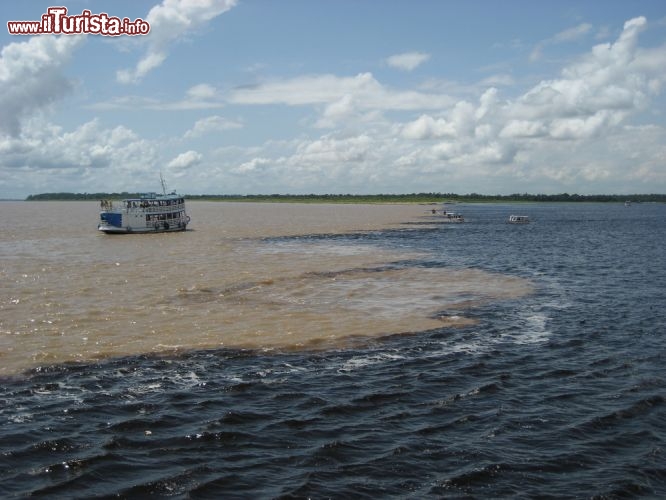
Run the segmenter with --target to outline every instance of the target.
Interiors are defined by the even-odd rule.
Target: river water
[[[481,497],[656,497],[666,495],[666,401],[664,369],[666,322],[666,204],[585,204],[457,205],[467,223],[447,225],[419,205],[334,205],[189,203],[190,230],[180,233],[111,236],[96,232],[98,206],[87,202],[2,202],[3,229],[0,243],[0,496],[72,497],[274,498]],[[534,222],[523,226],[505,224],[509,214],[529,214]]]

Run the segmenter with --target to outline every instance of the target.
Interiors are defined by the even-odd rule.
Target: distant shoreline
[[[414,203],[427,204],[450,203],[485,203],[528,202],[622,202],[629,201],[637,203],[646,202],[666,202],[666,194],[632,194],[610,195],[582,195],[565,193],[552,195],[536,194],[487,195],[474,193],[461,195],[449,193],[444,194],[436,193],[413,193],[411,194],[384,194],[364,195],[342,194],[323,194],[297,195],[285,194],[257,195],[182,195],[189,201],[259,202],[274,203],[330,203],[371,204]],[[140,193],[62,193],[45,193],[34,195],[30,195],[23,201],[96,201],[102,199],[119,199],[137,197]]]

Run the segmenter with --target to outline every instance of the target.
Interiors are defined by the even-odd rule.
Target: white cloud
[[[441,79],[426,80],[420,86],[396,88],[366,72],[351,76],[323,74],[268,80],[224,94],[205,82],[188,88],[179,100],[126,96],[107,104],[109,109],[190,110],[238,106],[233,119],[214,114],[199,119],[179,114],[190,129],[185,134],[186,139],[197,138],[196,151],[173,151],[183,142],[172,138],[144,141],[128,127],[104,128],[97,119],[66,131],[50,124],[34,114],[53,100],[26,99],[21,116],[33,115],[15,137],[0,134],[0,189],[28,190],[28,179],[36,179],[27,192],[97,190],[104,191],[143,190],[156,183],[158,166],[166,165],[167,178],[178,178],[181,192],[391,192],[420,191],[463,192],[623,192],[629,184],[637,191],[662,191],[666,186],[666,130],[660,126],[628,126],[649,118],[664,119],[657,104],[666,80],[666,46],[642,48],[637,41],[647,21],[640,17],[627,21],[619,38],[594,47],[553,74],[520,90],[500,86],[513,84],[510,68],[495,69],[495,77],[466,86]],[[257,129],[274,129],[274,105],[301,107],[298,113],[280,111],[280,136],[285,140],[271,140],[246,146],[222,147],[215,134],[241,127],[247,128],[248,143]],[[31,50],[32,58],[24,59],[26,67],[42,64],[60,76],[66,56],[38,59]],[[5,62],[4,53],[0,69],[0,85],[5,85],[6,67],[20,68],[21,59]],[[290,136],[293,115],[306,130]],[[60,87],[52,99],[58,99],[66,91]],[[257,111],[243,106],[271,106]],[[316,115],[303,118],[302,108]],[[31,87],[30,95],[42,95]],[[261,114],[262,123],[252,121]]]
[[[504,120],[500,135],[505,138],[547,137],[560,140],[580,140],[607,133],[615,128],[630,115],[642,111],[647,106],[648,96],[666,80],[666,72],[660,62],[664,61],[664,50],[649,54],[637,48],[638,34],[644,29],[646,22],[644,18],[636,18],[626,22],[622,33],[616,42],[596,46],[586,55],[562,70],[561,78],[541,81],[513,102],[504,103],[496,110]]]
[[[436,119],[429,115],[424,114],[414,121],[406,124],[403,128],[402,133],[403,137],[410,139],[424,139],[448,136],[454,137],[456,132],[454,123],[443,118]]]
[[[190,138],[202,136],[206,134],[241,128],[243,127],[243,124],[237,121],[230,120],[220,116],[214,115],[196,121],[192,129],[188,130],[185,134],[185,138]]]
[[[140,109],[146,109],[159,111],[190,110],[210,109],[221,108],[225,106],[222,96],[218,92],[213,86],[206,84],[199,84],[188,89],[183,99],[167,101],[158,99],[154,97],[137,96],[127,95],[115,98],[109,101],[96,103],[88,106],[90,109],[102,111],[106,111],[120,109],[135,110]]]
[[[560,32],[549,38],[541,41],[534,47],[530,55],[530,61],[534,62],[542,57],[542,52],[545,46],[571,42],[580,39],[589,33],[592,29],[592,25],[588,23],[582,23],[578,25]]]
[[[294,164],[323,166],[327,167],[331,165],[346,164],[350,162],[360,162],[366,159],[372,152],[373,141],[366,133],[356,136],[339,138],[334,136],[323,136],[318,139],[301,143],[294,154],[289,161]]]
[[[387,58],[386,61],[389,66],[405,71],[411,71],[430,59],[430,55],[425,53],[415,52],[410,52],[393,55]]]
[[[200,163],[203,157],[202,154],[192,150],[180,154],[173,159],[167,164],[167,168],[175,171],[188,169],[195,165]]]
[[[515,80],[511,75],[507,74],[496,74],[485,78],[479,83],[486,87],[491,86],[489,87],[508,86],[515,84]]]
[[[340,106],[348,106],[353,101],[356,107],[367,109],[396,110],[435,109],[451,104],[452,100],[448,95],[389,89],[378,82],[371,73],[361,73],[353,77],[340,77],[333,75],[307,75],[284,80],[278,80],[235,89],[230,96],[230,102],[236,104],[275,104],[298,105],[327,104],[340,103]]]
[[[354,115],[357,106],[354,102],[354,98],[349,94],[345,94],[339,99],[327,105],[320,119],[316,125],[319,128],[334,127],[340,120],[344,120]]]
[[[637,36],[646,24],[644,18],[637,18],[626,22],[624,31],[615,43],[595,46],[590,53],[571,65],[563,69],[561,79],[541,81],[513,102],[500,102],[495,89],[490,89],[481,96],[477,109],[473,113],[469,106],[452,108],[448,115],[436,119],[427,115],[405,125],[403,132],[408,138],[430,139],[445,135],[460,135],[460,131],[471,131],[470,127],[453,126],[474,115],[476,122],[475,132],[482,125],[494,126],[501,138],[505,139],[549,137],[553,139],[577,140],[588,138],[617,126],[631,113],[642,110],[645,105],[649,80],[663,81],[666,75],[656,64],[636,63],[641,60],[637,47]],[[639,69],[651,69],[652,79],[640,73]]]
[[[158,67],[166,60],[167,56],[166,52],[150,52],[138,62],[135,70],[133,71],[125,69],[123,70],[118,70],[117,75],[117,82],[125,84],[136,83],[152,70]]]
[[[628,181],[637,186],[645,179],[645,190],[652,190],[646,179],[666,185],[663,166],[666,159],[666,130],[658,126],[647,130],[623,126],[627,118],[645,109],[651,98],[666,82],[665,48],[641,49],[636,41],[644,25],[641,17],[627,22],[624,30],[614,43],[597,46],[564,68],[557,77],[540,81],[516,97],[505,99],[497,88],[473,89],[477,97],[454,100],[448,95],[435,92],[415,92],[388,88],[367,72],[351,77],[318,74],[268,82],[249,88],[238,89],[229,97],[233,103],[309,106],[322,114],[314,125],[335,128],[326,134],[280,142],[269,141],[261,147],[228,149],[213,161],[217,184],[232,192],[401,192],[408,191],[477,192],[482,189],[503,193],[530,191],[545,192],[624,192]],[[398,116],[416,112],[412,119],[391,123],[387,117],[370,122],[359,122],[366,114],[391,111]]]
[[[514,119],[509,121],[501,130],[499,134],[500,138],[518,138],[541,137],[547,135],[547,129],[543,123],[536,121]]]
[[[168,56],[169,45],[185,35],[200,30],[203,25],[235,6],[238,0],[163,0],[163,2],[151,9],[145,19],[150,25],[150,33],[140,38],[148,46],[145,54],[133,69],[121,70],[117,72],[117,80],[121,83],[135,83],[139,81],[148,73],[162,64]]]
[[[16,42],[3,47],[0,57],[0,115],[0,131],[15,136],[19,134],[22,122],[35,112],[62,98],[72,90],[74,84],[64,76],[63,70],[75,50],[84,40],[84,36],[35,36],[24,42]]]
[[[460,138],[467,136],[473,132],[475,124],[475,114],[479,111],[472,104],[466,101],[459,101],[447,114],[448,118],[434,118],[429,115],[421,115],[417,120],[407,123],[403,128],[402,133],[403,137],[410,139],[428,139],[445,137]]]
[[[429,190],[440,180],[441,186],[434,190],[472,191],[492,179],[499,192],[514,192],[537,182],[543,192],[560,192],[576,186],[586,192],[603,192],[602,182],[611,193],[624,190],[623,181],[639,174],[626,169],[626,163],[633,153],[628,150],[609,158],[605,153],[630,134],[637,143],[642,132],[621,127],[626,118],[644,109],[651,93],[658,91],[666,79],[665,48],[641,50],[636,41],[645,24],[641,17],[627,22],[621,35],[614,43],[597,46],[563,69],[559,78],[540,81],[513,100],[503,99],[496,88],[488,88],[474,100],[461,100],[452,104],[450,97],[436,94],[443,98],[427,107],[417,98],[401,109],[426,111],[414,119],[396,126],[380,121],[362,133],[344,133],[344,120],[355,117],[359,108],[375,106],[390,109],[398,108],[394,103],[384,104],[379,97],[402,92],[388,89],[367,73],[346,79],[330,76],[297,78],[258,86],[234,97],[246,103],[282,103],[292,105],[325,105],[322,117],[342,127],[338,131],[294,144],[292,150],[272,157],[267,150],[253,152],[242,168],[248,175],[260,166],[264,182],[294,190],[318,186],[321,192],[357,190],[376,192],[391,186],[399,192],[404,184],[418,190],[419,179],[423,177],[423,188]],[[664,146],[643,148],[640,173],[663,181]],[[666,138],[666,131],[660,128],[653,135],[651,144],[659,144],[657,137]],[[558,36],[562,41],[574,36],[574,31]],[[585,33],[588,28],[582,27],[576,33]]]
[[[587,80],[592,77],[591,83],[597,85],[612,83],[612,80],[621,79],[625,80],[635,74],[634,68],[627,66],[632,64],[640,54],[638,54],[638,35],[647,28],[647,20],[643,17],[637,17],[625,22],[623,30],[616,42],[600,44],[593,47],[592,52],[570,67],[564,69],[563,74],[566,78],[573,79]],[[644,69],[657,69],[653,67]]]
[[[72,191],[80,192],[81,186],[86,186],[88,191],[126,191],[145,189],[146,182],[153,184],[156,180],[157,149],[154,144],[141,138],[131,130],[125,127],[104,128],[97,119],[87,122],[71,131],[65,131],[59,127],[46,123],[42,119],[34,118],[26,122],[20,136],[0,139],[0,188],[31,193],[39,192]]]
[[[560,43],[572,41],[579,39],[589,33],[592,29],[592,25],[588,23],[583,23],[571,28],[570,28],[558,33],[551,38],[553,43]]]
[[[216,89],[212,86],[208,84],[198,84],[188,89],[187,93],[187,97],[193,100],[206,100],[211,99],[216,97],[217,93]]]
[[[263,158],[259,158],[254,158],[248,161],[244,162],[237,167],[233,168],[231,171],[237,174],[243,174],[254,173],[258,171],[264,171],[266,166],[271,165],[271,159]]]

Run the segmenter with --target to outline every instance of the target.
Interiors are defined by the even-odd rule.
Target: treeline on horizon
[[[487,195],[475,193],[466,194],[444,193],[412,193],[408,194],[311,194],[304,195],[288,194],[218,195],[182,195],[189,200],[212,201],[287,202],[370,203],[426,203],[449,202],[624,202],[628,200],[635,202],[666,202],[666,194],[633,194],[613,195],[609,194],[585,195],[563,193],[550,195],[544,194],[531,194]],[[78,193],[60,192],[58,193],[45,193],[27,196],[26,201],[68,201],[135,198],[139,197],[141,193]]]

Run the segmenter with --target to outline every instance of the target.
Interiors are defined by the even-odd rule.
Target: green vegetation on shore
[[[407,203],[478,202],[622,202],[629,200],[636,202],[666,202],[666,194],[593,195],[582,195],[565,193],[552,195],[536,194],[488,195],[474,193],[461,195],[452,193],[413,193],[411,194],[384,194],[364,195],[342,194],[315,194],[301,195],[281,194],[259,195],[183,195],[188,200],[248,202],[280,202],[303,203]],[[138,197],[140,193],[74,193],[60,192],[29,195],[25,201],[84,200],[118,199]]]

